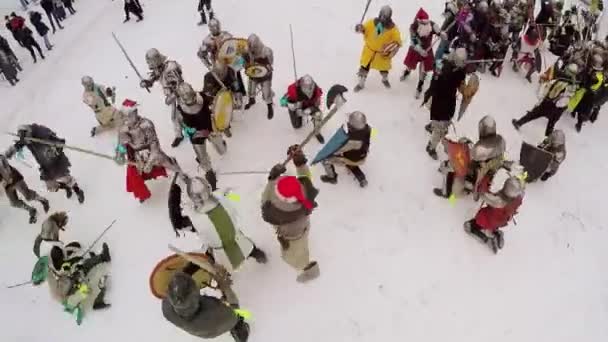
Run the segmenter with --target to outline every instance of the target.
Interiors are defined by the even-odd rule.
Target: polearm
[[[363,13],[359,24],[362,25],[369,8],[372,0],[367,0],[366,6]]]
[[[123,46],[113,31],[112,34],[114,40],[117,44],[130,65],[140,80],[140,81],[144,80],[140,73],[131,59]],[[150,87],[145,87],[149,94],[151,92],[149,88]]]
[[[295,53],[294,42],[292,26],[291,24],[289,25],[290,35],[291,49],[292,53],[293,69],[295,82],[299,81],[298,80],[296,65],[296,60]]]
[[[115,160],[115,158],[109,155],[104,154],[89,150],[78,147],[56,142],[46,140],[32,137],[25,137],[22,139],[29,141],[46,145],[56,147],[63,148],[95,156],[102,158],[111,160]],[[15,137],[21,138],[16,134],[9,132],[5,132],[5,134]]]

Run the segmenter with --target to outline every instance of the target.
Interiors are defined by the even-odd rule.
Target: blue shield
[[[340,127],[323,147],[317,154],[313,160],[312,165],[320,162],[330,157],[337,151],[347,143],[348,139],[348,135],[342,127]]]

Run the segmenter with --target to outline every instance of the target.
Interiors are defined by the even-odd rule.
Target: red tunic
[[[135,165],[127,165],[126,182],[126,188],[127,192],[133,193],[134,197],[138,199],[143,202],[144,201],[151,197],[151,193],[145,183],[146,180],[154,179],[160,177],[167,177],[167,174],[165,168],[161,166],[156,166],[152,169],[150,173],[144,173],[140,174],[137,169]]]
[[[475,218],[476,223],[482,229],[490,231],[494,231],[507,225],[523,201],[523,197],[520,196],[514,199],[503,208],[496,208],[489,206],[484,207],[480,209]]]
[[[292,103],[298,102],[302,102],[302,109],[310,108],[311,107],[315,107],[319,108],[320,106],[322,94],[322,90],[320,87],[316,86],[313,97],[309,98],[299,89],[298,84],[299,81],[295,82],[288,87],[287,96],[288,101]]]

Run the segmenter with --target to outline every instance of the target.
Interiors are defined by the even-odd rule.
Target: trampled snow
[[[572,117],[565,115],[557,126],[566,132],[568,157],[556,176],[546,183],[530,184],[516,224],[505,230],[506,247],[496,255],[464,232],[461,224],[473,216],[480,204],[467,197],[452,205],[431,193],[442,182],[437,166],[423,151],[428,138],[423,128],[430,114],[414,98],[416,76],[401,84],[398,79],[405,53],[403,48],[394,60],[390,91],[383,88],[378,73],[371,73],[365,91],[346,94],[349,101],[323,131],[327,139],[353,109],[364,111],[377,131],[364,169],[370,185],[364,190],[341,168],[338,186],[320,183],[321,167],[314,167],[315,182],[321,190],[310,236],[311,254],[320,264],[322,277],[304,286],[295,282],[296,273],[280,260],[279,247],[271,227],[260,219],[259,199],[267,178],[263,175],[219,176],[220,187],[232,187],[242,197],[237,206],[244,229],[270,257],[268,265],[249,263],[233,277],[242,306],[253,313],[250,340],[259,342],[362,341],[505,341],[606,341],[608,337],[608,253],[605,248],[608,235],[606,204],[608,163],[605,156],[607,113],[577,135]],[[46,285],[5,289],[9,285],[28,280],[35,260],[31,249],[44,217],[41,213],[38,224],[27,225],[27,212],[11,208],[5,195],[0,196],[0,308],[0,340],[9,342],[146,341],[198,341],[164,320],[159,301],[151,295],[147,280],[156,262],[170,254],[167,243],[193,249],[199,245],[193,235],[177,240],[169,222],[166,202],[170,178],[148,183],[154,196],[143,206],[125,191],[125,170],[110,161],[68,151],[73,173],[87,196],[84,206],[65,198],[63,193],[47,193],[36,169],[14,160],[13,164],[24,174],[30,186],[51,199],[51,211],[68,210],[71,222],[62,238],[89,244],[114,218],[118,221],[102,240],[109,243],[113,257],[109,311],[88,313],[81,327],[51,299]],[[169,145],[173,138],[169,113],[157,84],[150,95],[138,87],[138,80],[109,34],[115,31],[142,72],[146,71],[144,52],[153,46],[182,65],[186,80],[200,90],[205,69],[195,54],[208,29],[197,25],[196,0],[144,0],[145,21],[123,23],[122,1],[76,1],[77,15],[66,20],[66,29],[50,36],[55,47],[46,60],[33,65],[29,54],[11,41],[26,69],[17,88],[0,82],[1,131],[14,131],[19,124],[35,122],[48,125],[71,144],[111,155],[117,141],[111,132],[90,139],[89,132],[96,119],[82,100],[81,76],[88,74],[101,84],[117,86],[118,102],[128,97],[141,103],[140,113],[154,120],[164,148],[190,172],[197,172],[194,154],[187,142],[173,150]],[[274,89],[279,99],[293,78],[288,24],[293,24],[298,75],[310,73],[325,90],[337,82],[353,88],[363,39],[352,30],[361,17],[365,1],[341,0],[227,0],[213,2],[224,29],[242,38],[255,31],[276,55]],[[249,111],[236,116],[227,156],[212,158],[219,172],[267,170],[284,159],[287,147],[302,140],[312,125],[293,131],[286,111],[277,106],[274,120],[269,122],[261,100]],[[489,113],[497,119],[499,132],[507,139],[509,156],[518,159],[521,140],[538,144],[546,127],[543,120],[534,121],[516,132],[509,122],[536,104],[536,87],[506,67],[501,79],[481,74],[481,88],[464,119],[455,124],[459,134],[477,140],[477,120]],[[421,4],[439,24],[443,1],[389,1],[405,42],[409,42],[408,27]],[[304,148],[311,159],[320,147],[315,140]],[[374,0],[367,17],[375,16],[383,2]],[[6,148],[12,140],[2,133],[0,148]],[[33,158],[26,153],[26,163],[34,164]],[[228,335],[217,341],[232,341]]]

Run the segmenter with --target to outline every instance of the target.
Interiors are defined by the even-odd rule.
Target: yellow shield
[[[230,127],[231,120],[233,111],[233,98],[232,93],[228,90],[219,90],[214,100],[213,107],[213,119],[214,131],[223,131]]]
[[[217,59],[222,61],[229,65],[233,65],[239,57],[247,52],[247,40],[242,38],[230,38],[221,42],[217,54]]]
[[[188,261],[176,254],[174,254],[162,260],[157,264],[149,278],[149,283],[152,294],[157,298],[162,299],[166,297],[170,280],[176,272],[181,271],[185,268],[188,263]],[[203,270],[201,268],[192,275],[192,277],[200,289],[208,286],[210,283],[212,278],[210,274]],[[199,253],[188,253],[190,256],[207,262],[207,258],[205,254]]]

